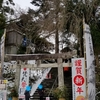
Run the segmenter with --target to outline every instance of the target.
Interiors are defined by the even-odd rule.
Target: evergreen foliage
[[[65,23],[65,27],[67,30],[67,31],[72,33],[72,34],[74,33],[78,41],[79,42],[77,42],[80,48],[80,54],[78,55],[83,56],[84,56],[82,52],[83,52],[83,47],[82,49],[83,45],[83,18],[85,18],[85,22],[91,26],[94,22],[94,21],[97,22],[97,20],[98,20],[95,15],[96,13],[97,7],[98,7],[100,3],[99,0],[91,1],[87,0],[83,2],[83,1],[74,0],[74,2],[72,1],[66,1],[66,5],[65,16],[66,14]],[[95,35],[95,32],[93,35],[93,31],[92,33],[92,37],[96,36]],[[97,26],[97,23],[96,24],[95,22],[95,26]],[[92,31],[92,29],[90,30]],[[93,41],[95,41],[94,39]]]
[[[4,32],[4,29],[1,29],[0,32],[0,41],[1,39],[1,38]]]
[[[58,87],[52,91],[54,97],[58,99],[61,98],[65,98],[65,100],[69,100],[67,99],[69,94],[68,91],[67,87],[65,86],[62,87]]]
[[[100,28],[96,25],[98,24],[92,24],[91,27],[91,32],[93,40],[93,45],[95,53],[95,55],[99,55],[100,54],[99,50],[100,52]]]
[[[14,5],[13,0],[9,0],[3,1],[5,0],[0,0],[0,30],[5,28],[6,22],[7,12],[9,14],[13,14],[14,13],[13,9],[9,6],[10,4]]]

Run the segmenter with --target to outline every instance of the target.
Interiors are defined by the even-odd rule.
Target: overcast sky
[[[13,0],[13,1],[17,7],[18,4],[20,7],[20,8],[25,9],[27,9],[29,7],[33,9],[36,9],[36,7],[34,7],[31,3],[30,4],[31,0]]]

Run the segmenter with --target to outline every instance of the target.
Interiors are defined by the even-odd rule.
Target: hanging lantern
[[[64,71],[69,71],[69,67],[64,67]]]
[[[51,79],[51,73],[49,73],[49,79]]]
[[[48,79],[48,73],[46,76],[46,79]]]

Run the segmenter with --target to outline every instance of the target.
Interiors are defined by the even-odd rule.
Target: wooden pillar
[[[37,60],[36,63],[38,68],[39,67],[41,66],[41,60]]]
[[[62,58],[58,58],[57,60],[58,64],[58,87],[60,87],[64,86],[64,78],[63,67]]]

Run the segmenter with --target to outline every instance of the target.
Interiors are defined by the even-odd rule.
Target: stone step
[[[30,98],[30,100],[40,100],[39,96],[35,97]],[[50,96],[50,100],[54,100],[54,97]],[[46,96],[45,95],[44,100],[46,100]]]
[[[56,69],[54,68],[55,69],[52,68],[50,72],[51,74],[51,79],[44,79],[41,84],[43,84],[44,88],[46,92],[45,97],[43,98],[46,98],[46,95],[47,97],[49,93],[52,88],[53,85],[57,76],[57,67]],[[72,98],[72,80],[70,76],[68,74],[68,77],[66,73],[65,75],[64,78],[65,76],[64,81],[68,89],[69,94],[68,98],[71,98],[67,100],[71,100]],[[37,90],[36,90],[33,96],[34,97],[29,100],[39,100],[39,95]],[[52,96],[50,100],[55,100],[57,99],[54,99]],[[57,87],[58,83],[57,85],[57,82],[55,86]],[[44,100],[45,100],[46,99],[44,99]]]

